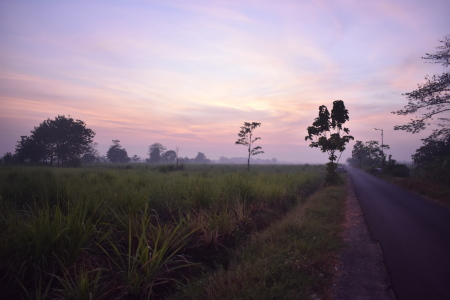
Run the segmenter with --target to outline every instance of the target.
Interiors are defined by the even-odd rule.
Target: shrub
[[[408,167],[404,164],[397,164],[390,170],[389,171],[390,174],[396,177],[409,177],[410,175],[410,171]]]

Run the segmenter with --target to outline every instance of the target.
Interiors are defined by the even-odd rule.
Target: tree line
[[[137,162],[142,160],[136,155],[130,158],[125,148],[120,144],[120,140],[113,140],[105,159],[100,158],[93,139],[95,133],[85,125],[83,121],[59,115],[53,120],[48,119],[32,130],[30,136],[22,136],[16,147],[15,153],[6,153],[2,159],[2,163],[23,162],[42,162],[59,166],[76,166],[83,162],[106,161],[123,163],[132,161]],[[430,178],[436,182],[450,185],[450,118],[444,116],[450,109],[450,72],[444,72],[443,74],[425,77],[425,84],[419,84],[417,90],[404,94],[409,102],[403,109],[391,113],[405,115],[423,113],[404,125],[397,125],[393,129],[416,133],[424,130],[438,114],[436,127],[428,138],[423,139],[423,144],[412,156],[413,163],[425,178]],[[331,111],[324,105],[319,106],[319,112],[312,125],[307,128],[305,139],[310,141],[310,147],[317,148],[328,154],[327,173],[327,182],[332,182],[337,179],[335,171],[340,158],[347,145],[354,137],[349,135],[350,129],[343,126],[349,119],[349,113],[342,100],[335,100]],[[346,161],[356,167],[374,167],[379,166],[387,170],[406,169],[389,156],[387,161],[384,149],[389,149],[389,145],[379,145],[377,141],[364,141],[357,140],[352,151],[352,156]],[[146,162],[175,164],[184,163],[211,163],[201,151],[192,159],[179,157],[179,147],[169,150],[160,143],[155,143],[149,146]],[[262,137],[254,137],[254,131],[262,124],[257,122],[244,122],[239,131],[236,145],[244,145],[247,151],[247,166],[249,170],[251,157],[263,153],[262,147],[253,145]],[[442,40],[437,52],[421,57],[429,62],[442,64],[444,68],[448,68],[450,61],[450,34]]]
[[[43,163],[52,166],[65,166],[74,167],[79,166],[83,163],[108,162],[117,163],[140,162],[142,161],[140,157],[136,155],[129,157],[125,148],[120,144],[120,140],[112,140],[112,144],[109,148],[105,156],[100,156],[97,148],[98,144],[92,141],[96,133],[93,130],[89,129],[83,121],[64,116],[59,115],[54,120],[48,119],[43,122],[34,128],[29,136],[21,136],[21,140],[17,142],[15,153],[7,152],[1,159],[3,164],[22,163]],[[170,164],[177,163],[193,163],[204,164],[212,162],[203,152],[199,152],[195,158],[181,157],[178,156],[179,147],[174,150],[169,150],[160,143],[151,144],[148,151],[149,157],[145,161],[148,163],[166,163]]]

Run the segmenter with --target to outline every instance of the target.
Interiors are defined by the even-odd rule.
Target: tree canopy
[[[411,155],[415,166],[420,175],[430,181],[450,186],[450,135],[446,135],[445,137],[438,139],[430,137],[423,139],[423,146],[416,150],[416,154]]]
[[[322,104],[319,108],[319,112],[318,116],[314,121],[312,125],[307,128],[308,135],[304,138],[311,141],[309,146],[313,148],[320,148],[322,152],[328,153],[330,162],[327,165],[327,176],[324,184],[331,184],[336,181],[338,177],[335,172],[337,166],[334,162],[339,160],[335,153],[337,151],[342,153],[345,149],[348,142],[354,139],[353,136],[349,135],[350,130],[343,126],[349,119],[349,114],[342,100],[337,100],[333,102],[333,108],[330,114],[326,106]]]
[[[169,163],[170,164],[175,163],[175,162],[177,158],[177,153],[173,150],[168,150],[163,153],[163,155],[161,155],[161,161],[165,163]]]
[[[385,157],[384,152],[380,145],[378,141],[371,140],[367,142],[363,143],[362,141],[357,140],[354,145],[352,151],[352,157],[347,160],[351,165],[356,166],[361,168],[364,167],[375,167],[381,165]],[[390,149],[389,145],[383,145],[383,149]]]
[[[419,84],[417,89],[411,92],[404,94],[408,100],[408,104],[402,109],[391,113],[401,115],[415,114],[419,112],[422,114],[404,125],[395,125],[394,130],[404,130],[408,132],[416,133],[426,128],[437,114],[443,117],[438,117],[437,127],[433,133],[434,137],[450,134],[449,124],[450,118],[442,116],[443,112],[450,111],[450,73],[446,72],[439,75],[425,76],[425,83]],[[421,58],[431,62],[441,64],[446,68],[450,65],[450,34],[440,41],[441,45],[437,47],[438,51],[432,54],[426,53],[426,56]]]
[[[107,157],[111,162],[116,163],[126,163],[130,161],[130,159],[128,156],[126,149],[123,148],[120,144],[120,140],[112,140],[113,146],[112,144],[107,152]]]
[[[308,134],[305,138],[305,140],[311,140],[310,147],[320,148],[322,152],[328,152],[330,162],[332,163],[337,160],[336,151],[343,153],[346,145],[349,141],[354,139],[353,136],[348,135],[350,130],[342,126],[349,120],[349,114],[342,100],[337,100],[333,102],[333,108],[331,112],[331,116],[326,106],[322,104],[319,108],[319,112],[318,116],[314,121],[312,125],[307,128]]]
[[[253,132],[257,127],[261,126],[261,123],[254,122],[250,123],[248,122],[244,122],[244,126],[239,127],[242,129],[238,132],[239,139],[234,143],[238,145],[243,145],[247,147],[248,151],[247,169],[250,170],[250,157],[256,155],[264,153],[265,152],[261,150],[263,148],[259,146],[252,148],[253,143],[262,138],[260,137],[253,138]]]
[[[98,162],[100,159],[100,155],[97,149],[98,143],[90,142],[87,148],[87,149],[81,159],[83,163],[91,163]]]
[[[148,162],[153,163],[159,163],[167,148],[160,143],[155,143],[149,146],[149,152],[148,150],[149,157]]]
[[[87,128],[84,122],[80,120],[74,120],[72,117],[58,116],[54,120],[48,119],[43,122],[32,130],[30,136],[22,136],[16,147],[16,151],[15,155],[18,161],[47,162],[51,165],[55,162],[59,165],[66,165],[76,163],[80,161],[80,156],[88,150],[93,138],[95,134],[91,129]]]
[[[204,164],[212,162],[208,159],[207,159],[206,155],[202,152],[198,152],[197,156],[193,159],[194,163],[200,164]]]

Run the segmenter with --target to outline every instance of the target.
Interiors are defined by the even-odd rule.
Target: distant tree
[[[209,163],[212,162],[208,159],[207,159],[205,154],[201,152],[198,152],[197,156],[194,159],[194,163],[201,164]]]
[[[54,120],[48,119],[32,130],[30,136],[23,136],[16,147],[16,156],[19,161],[24,161],[29,160],[33,162],[49,162],[51,166],[56,161],[58,165],[70,165],[74,161],[79,161],[82,154],[86,152],[95,134],[92,130],[86,127],[84,122],[80,120],[75,120],[69,116],[67,119],[64,115],[55,118]]]
[[[130,161],[130,158],[128,157],[126,149],[122,148],[120,144],[120,140],[112,140],[113,146],[112,144],[107,152],[107,157],[111,162],[116,163],[125,163]]]
[[[179,163],[184,164],[186,164],[193,163],[194,159],[191,159],[186,156],[183,158],[184,157],[178,158]]]
[[[415,118],[405,125],[395,125],[394,130],[404,130],[408,132],[416,133],[426,128],[431,120],[437,115],[450,110],[450,73],[447,72],[440,75],[434,75],[431,77],[425,76],[425,83],[418,85],[418,89],[408,93],[404,94],[408,100],[408,104],[402,109],[391,113],[401,115],[414,114],[422,110],[422,115]],[[428,53],[421,59],[429,60],[434,63],[442,64],[446,69],[450,64],[450,35],[446,35],[440,42],[443,44],[437,47],[438,51],[432,55]],[[450,118],[442,117],[437,125],[440,129],[435,129],[432,135],[433,139],[450,134],[450,129],[449,124]]]
[[[346,144],[350,141],[354,139],[354,136],[348,135],[350,131],[348,128],[342,127],[344,123],[349,120],[349,114],[342,100],[337,100],[333,102],[333,108],[331,112],[331,116],[326,106],[322,104],[319,108],[319,114],[311,126],[307,128],[308,134],[305,138],[305,140],[311,140],[310,147],[320,148],[322,152],[328,153],[330,162],[327,165],[327,174],[326,183],[332,183],[336,178],[335,170],[338,165],[334,162],[339,160],[335,153],[338,152],[342,153],[345,149]]]
[[[135,155],[131,158],[131,160],[132,162],[137,163],[142,159],[138,156],[136,155]]]
[[[104,155],[99,157],[99,162],[102,163],[107,163],[111,161],[106,157],[108,156]]]
[[[5,164],[13,164],[15,161],[14,155],[10,152],[8,152],[4,154],[1,160],[2,163]]]
[[[252,147],[255,141],[262,139],[259,137],[253,138],[253,132],[257,127],[261,126],[261,123],[254,122],[250,123],[245,121],[244,126],[239,127],[242,129],[238,132],[239,139],[234,143],[238,145],[243,145],[247,147],[248,150],[247,169],[250,170],[250,157],[253,156],[264,153],[264,151],[261,151],[262,147],[258,146],[257,146],[253,148]]]
[[[352,153],[352,157],[346,160],[353,166],[362,168],[363,166],[367,164],[367,159],[369,156],[369,152],[365,144],[361,141],[357,140],[354,146],[353,147]]]
[[[352,154],[352,159],[348,160],[353,166],[362,168],[363,167],[374,167],[382,164],[385,159],[384,151],[383,150],[377,141],[372,140],[364,143],[358,139],[353,147]],[[389,145],[383,145],[383,149],[390,149]]]
[[[222,164],[230,163],[229,162],[230,160],[226,157],[223,156],[219,158],[218,162]]]
[[[98,143],[92,142],[90,144],[89,142],[88,148],[82,157],[81,160],[83,163],[91,163],[98,162],[100,157],[100,155],[97,149]]]
[[[164,153],[166,149],[161,143],[155,143],[151,145],[150,144],[148,155],[149,153],[149,158],[148,162],[153,163],[159,163],[161,159],[161,157]]]
[[[165,152],[164,153],[161,157],[161,162],[165,163],[169,163],[170,164],[175,163],[175,162],[177,158],[177,153],[173,150],[169,150]]]

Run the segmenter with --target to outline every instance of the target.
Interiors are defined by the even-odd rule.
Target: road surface
[[[384,257],[385,264],[392,283],[392,288],[398,300],[427,299],[450,299],[450,211],[426,200],[410,192],[357,169],[348,168],[354,185],[355,194],[363,210],[368,227],[373,236],[380,244]]]

